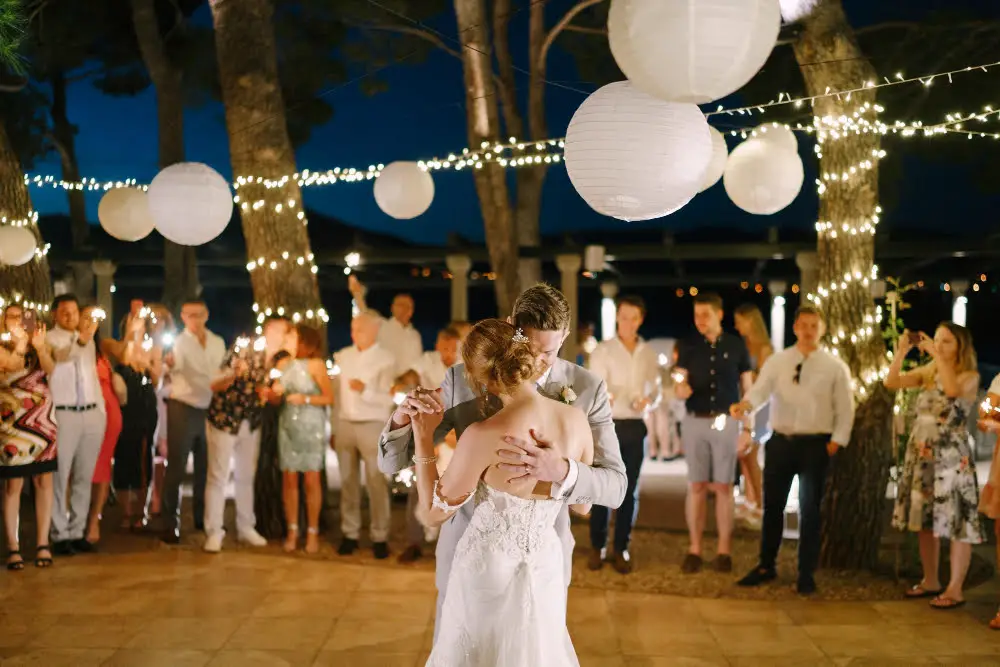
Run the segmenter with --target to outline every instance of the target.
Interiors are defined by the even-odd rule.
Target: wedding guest
[[[432,389],[440,388],[448,369],[458,361],[459,333],[450,327],[441,330],[438,334],[434,351],[424,353],[412,369],[416,379],[397,390],[405,393],[419,386]],[[423,542],[432,542],[437,536],[436,528],[425,527],[416,516],[419,505],[418,493],[415,485],[409,489],[407,504],[407,533],[408,545],[398,558],[399,563],[409,563],[421,559]],[[438,462],[443,471],[453,449],[443,442],[438,444]],[[397,378],[398,385],[402,378]]]
[[[826,330],[822,312],[815,306],[803,305],[796,311],[793,329],[797,340],[796,345],[773,355],[765,363],[757,380],[741,402],[731,407],[731,415],[741,419],[771,402],[774,432],[765,449],[766,461],[763,484],[764,512],[759,562],[755,569],[738,582],[742,586],[756,586],[776,578],[776,560],[782,539],[786,501],[794,478],[799,478],[800,535],[797,591],[805,596],[816,591],[814,572],[818,563],[820,544],[820,512],[829,460],[842,447],[847,446],[853,425],[854,409],[849,370],[844,362],[818,346]]]
[[[753,519],[758,519],[763,506],[762,491],[762,474],[758,459],[761,439],[769,434],[769,405],[764,403],[754,416],[754,436],[748,448],[739,452],[739,469],[743,480],[746,505]],[[734,312],[734,326],[743,339],[748,350],[753,378],[756,382],[763,365],[774,352],[761,311],[754,304],[741,304]]]
[[[59,425],[57,446],[59,451],[57,476],[54,481],[52,527],[53,547],[57,555],[71,555],[79,551],[91,551],[91,545],[84,538],[91,493],[91,483],[104,434],[106,423],[104,403],[97,372],[97,350],[93,339],[99,323],[93,318],[81,318],[79,303],[74,295],[64,294],[54,300],[52,310],[56,326],[47,333],[47,342],[52,348],[56,365],[48,379]]]
[[[377,340],[381,348],[392,354],[395,360],[394,373],[396,378],[413,367],[423,352],[423,344],[419,333],[413,326],[411,321],[415,310],[413,298],[409,294],[401,293],[394,297],[391,307],[391,318],[383,319],[373,312],[380,322]],[[368,310],[365,299],[365,287],[352,275],[349,280],[349,288],[360,311]]]
[[[719,572],[732,571],[731,546],[734,512],[733,484],[737,462],[737,450],[750,442],[750,428],[741,431],[738,420],[728,418],[728,410],[752,384],[751,368],[746,346],[738,336],[722,332],[723,300],[716,294],[703,292],[694,297],[694,320],[698,335],[678,343],[677,382],[674,395],[686,402],[687,415],[682,427],[685,457],[688,467],[688,490],[685,503],[685,511],[691,544],[682,564],[683,573],[696,573],[702,569],[702,539],[706,516],[708,491],[714,493],[718,539],[717,555],[712,567]]]
[[[106,418],[104,435],[100,448],[92,480],[91,500],[85,539],[89,546],[88,550],[96,550],[100,539],[100,524],[104,508],[110,491],[112,474],[112,463],[119,437],[122,431],[122,414],[121,405],[127,398],[123,379],[115,373],[109,356],[114,348],[114,341],[102,340],[99,330],[93,334],[97,352],[96,359],[97,375],[105,407]],[[101,313],[100,309],[91,306],[83,309],[80,322],[100,321],[101,317],[95,317],[95,313]]]
[[[286,337],[289,323],[283,319],[269,319],[264,322],[262,329],[264,338],[251,343],[246,339],[247,346],[232,349],[224,360],[220,374],[211,384],[214,394],[208,412],[207,439],[208,447],[208,466],[205,523],[207,538],[202,548],[211,554],[221,551],[225,532],[223,525],[226,488],[232,463],[235,495],[237,536],[239,541],[256,547],[266,546],[267,540],[257,532],[254,508],[254,481],[260,448],[263,407],[259,394],[268,383],[267,340]]]
[[[358,548],[361,528],[361,500],[360,465],[364,462],[371,517],[370,534],[376,559],[385,559],[389,554],[387,541],[390,527],[390,501],[386,477],[378,470],[378,441],[385,422],[394,407],[390,390],[397,366],[393,355],[377,341],[379,321],[363,310],[351,323],[352,346],[340,350],[334,357],[341,370],[339,377],[341,409],[337,438],[337,453],[342,478],[341,497],[341,525],[343,539],[338,549],[339,555],[350,555]]]
[[[675,397],[673,373],[676,365],[677,351],[676,345],[671,351],[671,363],[660,366],[660,401],[657,407],[648,411],[645,417],[648,434],[647,438],[650,458],[654,460],[658,459],[668,462],[673,461],[683,455],[683,450],[679,428],[684,416],[683,402]]]
[[[10,335],[11,340],[0,345],[0,479],[4,480],[3,515],[8,548],[7,569],[16,571],[24,568],[19,542],[20,500],[25,479],[31,479],[35,491],[36,567],[45,568],[53,564],[49,540],[53,503],[53,472],[57,470],[57,431],[54,406],[48,381],[56,366],[46,339],[46,330],[32,310],[28,318],[22,305],[10,304],[3,312],[0,332]]]
[[[179,544],[181,535],[181,486],[189,456],[194,455],[194,478],[193,501],[194,527],[199,531],[204,529],[204,496],[207,474],[206,416],[213,395],[211,383],[226,354],[226,346],[222,338],[207,329],[209,314],[206,304],[199,300],[188,300],[181,307],[181,318],[185,328],[177,337],[172,350],[166,356],[166,364],[170,370],[171,384],[170,398],[167,403],[168,439],[168,459],[163,500],[163,516],[165,528],[162,540],[169,544]]]
[[[299,495],[299,474],[303,474],[306,497],[307,531],[305,551],[311,554],[318,552],[319,517],[322,504],[321,472],[325,463],[325,455],[328,438],[328,409],[333,403],[333,390],[321,352],[323,344],[319,330],[300,324],[296,328],[296,356],[279,361],[275,367],[282,375],[271,391],[272,400],[276,397],[283,400],[279,421],[278,439],[280,467],[283,472],[283,497],[287,529],[284,550],[290,552],[296,550],[298,537]]]
[[[910,598],[932,598],[930,605],[937,609],[953,609],[964,605],[963,586],[970,562],[972,545],[983,542],[983,531],[978,512],[979,498],[971,436],[968,424],[978,393],[979,379],[975,349],[968,329],[952,322],[942,322],[932,338],[923,333],[904,332],[884,383],[889,390],[918,388],[922,390],[916,400],[916,416],[911,429],[893,515],[893,524],[897,529],[917,532],[924,578],[905,593]],[[940,539],[950,540],[951,577],[945,589],[938,580]],[[903,360],[915,348],[932,357],[931,361],[907,372],[902,371]]]
[[[995,440],[988,481],[982,490],[979,507],[979,511],[989,518],[994,520],[994,530],[998,545],[1000,545],[1000,375],[997,375],[990,384],[985,401],[980,408],[980,418],[978,422],[979,429],[985,432],[991,432],[998,436]],[[988,626],[994,630],[1000,630],[1000,610],[990,621]],[[998,570],[1000,568],[1000,546],[997,551]]]
[[[606,384],[612,406],[612,416],[625,465],[627,485],[624,501],[617,511],[613,544],[614,550],[613,567],[621,574],[629,574],[633,569],[629,550],[631,534],[639,510],[639,477],[645,457],[645,439],[647,431],[643,415],[659,401],[659,367],[656,353],[638,334],[646,313],[645,302],[638,296],[625,296],[618,299],[616,319],[617,337],[599,344],[590,356],[590,370]],[[588,563],[590,570],[599,570],[608,558],[607,544],[612,508],[593,504],[590,519],[591,552]]]
[[[152,474],[148,477],[149,491],[146,514],[150,517],[161,517],[163,487],[165,482],[168,447],[167,428],[167,401],[170,395],[170,376],[164,364],[163,372],[159,373],[159,381],[154,384],[157,412],[156,426],[153,436],[153,457]],[[149,309],[152,315],[152,325],[150,334],[154,343],[154,350],[159,349],[161,358],[172,348],[176,329],[172,313],[162,304],[149,304]]]

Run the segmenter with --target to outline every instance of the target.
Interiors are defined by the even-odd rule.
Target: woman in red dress
[[[102,345],[99,334],[95,334],[95,343],[98,351],[97,360],[97,372],[105,404],[107,420],[104,438],[102,442],[92,481],[91,505],[85,539],[95,549],[100,539],[100,519],[109,493],[112,473],[112,462],[116,445],[122,429],[122,415],[119,399],[114,387],[114,373],[112,365],[107,356],[108,345]],[[85,308],[80,317],[91,317],[92,308]]]

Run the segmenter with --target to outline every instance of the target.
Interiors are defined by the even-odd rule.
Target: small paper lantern
[[[697,106],[663,101],[642,93],[627,82],[617,82],[605,86],[589,96],[576,111],[569,125],[565,141],[565,160],[568,176],[579,194],[596,212],[627,221],[648,220],[668,215],[685,205],[698,191],[712,155],[712,142],[707,121]]]
[[[779,148],[774,144],[753,139],[744,142],[735,148],[729,156],[723,180],[726,191],[732,201],[740,208],[750,213],[761,215],[773,214],[783,209],[793,202],[801,189],[804,178],[803,164],[798,154]]]
[[[109,235],[119,240],[130,242],[141,240],[150,234],[155,226],[150,211],[146,192],[136,188],[123,187],[110,189],[102,198],[99,204],[98,215],[101,225]]]
[[[709,126],[712,142],[712,156],[704,176],[700,191],[704,191],[716,184],[724,173],[728,156],[728,149],[723,135],[713,127]]]
[[[776,42],[781,22],[778,0],[612,0],[608,23],[609,43],[617,64],[638,89],[665,100],[701,104],[727,96],[744,86],[763,66]]]
[[[798,152],[798,143],[793,131],[784,125],[776,123],[767,123],[759,126],[754,130],[756,139],[764,142],[773,144],[780,149],[792,152]]]
[[[0,264],[12,266],[20,266],[25,264],[34,257],[37,246],[35,235],[28,228],[8,225],[9,226],[0,226]]]
[[[415,162],[397,161],[386,166],[376,180],[373,189],[376,202],[381,210],[393,218],[404,220],[412,219],[426,212],[433,200],[435,191],[433,180],[430,174]]]
[[[211,167],[200,163],[188,162],[173,165],[164,169],[153,179],[148,189],[148,207],[156,229],[167,239],[180,245],[195,246],[204,244],[218,237],[226,228],[232,216],[233,198],[227,181]]]

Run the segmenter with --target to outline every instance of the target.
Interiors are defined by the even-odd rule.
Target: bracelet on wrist
[[[413,456],[412,459],[413,463],[418,465],[421,464],[432,464],[437,462],[438,457],[435,455],[431,456],[423,457],[417,456]]]

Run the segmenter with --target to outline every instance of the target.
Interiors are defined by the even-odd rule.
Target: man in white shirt
[[[98,323],[91,319],[81,321],[79,303],[74,295],[64,294],[55,299],[52,308],[55,326],[45,337],[52,348],[56,366],[48,381],[58,420],[57,448],[58,452],[58,467],[53,487],[53,504],[52,529],[53,551],[57,555],[71,555],[78,551],[92,551],[94,547],[83,538],[90,504],[91,484],[106,426],[106,412],[96,368],[97,351],[94,339]]]
[[[350,555],[358,548],[361,528],[361,500],[360,467],[363,460],[371,517],[370,533],[376,559],[388,558],[388,540],[390,525],[390,504],[389,491],[385,476],[378,470],[378,442],[384,424],[393,408],[391,389],[395,375],[396,362],[392,354],[378,343],[379,321],[370,313],[362,311],[351,322],[352,346],[340,350],[334,357],[340,369],[340,419],[337,432],[336,447],[341,477],[341,526],[343,538],[338,550],[340,555]]]
[[[194,455],[193,515],[195,530],[204,530],[205,494],[207,471],[207,452],[206,429],[207,411],[213,398],[212,383],[228,351],[223,339],[206,328],[209,314],[206,304],[199,300],[190,300],[181,305],[181,319],[186,327],[177,337],[172,350],[166,356],[165,360],[170,370],[171,388],[167,406],[168,462],[163,494],[162,507],[165,529],[162,540],[170,545],[180,543],[181,486],[189,456]]]
[[[607,384],[612,407],[612,416],[626,470],[626,488],[625,497],[617,513],[613,543],[614,549],[613,567],[621,574],[629,574],[632,569],[629,548],[631,533],[639,508],[639,476],[645,456],[645,439],[647,431],[643,418],[646,412],[658,402],[660,390],[658,356],[637,334],[646,313],[645,302],[638,296],[624,296],[619,299],[616,313],[617,336],[598,345],[590,356],[590,370]],[[590,534],[592,549],[588,563],[590,570],[600,570],[607,557],[607,542],[612,508],[594,504],[590,519]]]
[[[394,297],[391,307],[391,317],[385,320],[375,311],[368,308],[366,300],[366,287],[352,274],[348,281],[348,286],[359,312],[369,312],[380,324],[377,341],[382,349],[392,354],[395,360],[393,376],[398,377],[413,368],[423,353],[423,345],[419,332],[412,326],[412,319],[415,309],[413,298],[409,294],[401,293]]]
[[[820,543],[820,510],[829,458],[848,443],[854,419],[854,407],[849,370],[845,363],[818,345],[826,329],[823,314],[816,306],[802,305],[796,312],[793,329],[797,339],[796,345],[773,355],[765,363],[757,380],[741,402],[730,407],[732,416],[741,418],[754,412],[771,400],[771,424],[774,432],[765,449],[764,491],[764,513],[759,563],[755,569],[738,582],[742,586],[756,586],[776,578],[775,563],[782,539],[784,511],[793,478],[799,476],[800,534],[797,590],[801,594],[812,594],[816,589],[813,574],[818,562]]]
[[[441,387],[448,369],[458,362],[459,333],[449,326],[438,333],[435,350],[423,354],[410,371],[397,378],[397,387],[404,392],[414,389],[418,385],[432,390]],[[438,530],[424,527],[417,517],[418,497],[416,486],[414,484],[408,491],[407,512],[407,531],[408,545],[398,558],[400,563],[410,563],[422,558],[422,546],[425,541],[432,542],[436,537]],[[451,449],[446,443],[438,446],[439,458],[439,469],[444,469],[450,456]]]

